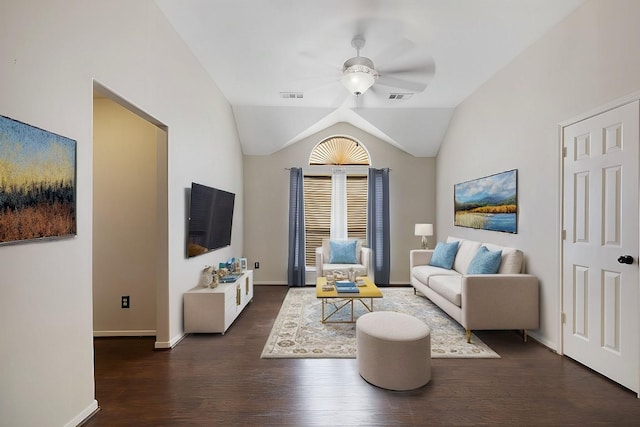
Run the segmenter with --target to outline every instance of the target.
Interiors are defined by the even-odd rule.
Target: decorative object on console
[[[0,244],[39,239],[59,238],[64,236],[73,237],[76,233],[76,141],[15,120],[4,116],[0,116],[0,165],[3,165],[3,177],[0,186],[0,192],[3,196],[0,200]]]
[[[239,258],[240,268],[241,271],[243,271],[247,270],[248,266],[248,263],[247,258]]]
[[[225,267],[219,267],[217,271],[217,274],[219,278],[220,280],[229,274],[229,270]]]
[[[433,224],[415,224],[415,228],[414,233],[417,236],[421,236],[422,249],[427,249],[428,242],[427,237],[433,235]]]
[[[215,288],[217,285],[217,275],[215,269],[215,267],[211,266],[206,266],[201,273],[198,286],[200,287],[209,288],[207,287]],[[213,279],[215,274],[215,280]]]
[[[454,185],[454,225],[458,226],[512,233],[517,233],[517,169],[508,171]]]

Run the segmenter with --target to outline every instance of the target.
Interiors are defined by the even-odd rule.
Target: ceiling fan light
[[[354,94],[355,96],[359,96],[366,92],[375,82],[376,75],[375,71],[368,67],[360,65],[354,65],[344,70],[341,81],[350,93]]]

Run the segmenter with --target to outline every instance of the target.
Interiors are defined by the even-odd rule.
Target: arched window
[[[346,136],[334,136],[320,141],[312,150],[309,159],[309,166],[339,166],[341,171],[346,174],[346,206],[341,202],[337,207],[332,205],[337,202],[332,201],[332,171],[325,167],[314,173],[313,168],[304,175],[305,242],[306,250],[306,265],[315,266],[315,248],[322,246],[322,240],[331,237],[331,217],[332,207],[346,216],[347,236],[351,239],[366,240],[367,202],[367,168],[370,164],[369,154],[363,144],[353,138]]]
[[[325,139],[318,143],[313,149],[310,156],[309,165],[341,165],[346,166],[351,165],[366,166],[370,165],[370,158],[368,152],[360,142],[350,137],[344,136],[335,136]]]

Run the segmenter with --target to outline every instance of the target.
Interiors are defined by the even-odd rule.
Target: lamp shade
[[[357,96],[362,94],[374,84],[375,78],[373,75],[365,71],[355,69],[357,70],[347,70],[343,75],[341,81],[344,86],[349,90],[349,92]]]
[[[415,224],[415,235],[418,236],[432,236],[433,234],[433,224]]]

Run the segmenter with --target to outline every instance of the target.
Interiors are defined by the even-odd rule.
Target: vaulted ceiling
[[[244,154],[250,155],[268,155],[339,122],[347,122],[415,156],[435,156],[456,107],[493,75],[581,4],[582,0],[155,0],[162,11],[216,83],[232,107]],[[372,59],[381,76],[368,91],[356,98],[340,82],[344,62],[357,54],[351,43],[354,36],[360,36],[366,41],[359,54]]]

